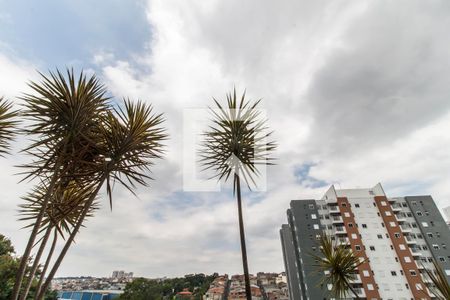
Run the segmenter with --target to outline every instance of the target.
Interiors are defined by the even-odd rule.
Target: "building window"
[[[375,247],[373,246],[371,246],[369,247],[371,251],[375,251]]]
[[[412,213],[408,212],[406,213],[407,217],[412,217]]]
[[[350,213],[349,212],[345,212],[344,215],[346,217],[350,217]]]
[[[314,204],[309,204],[309,209],[314,209]]]
[[[404,244],[399,244],[400,251],[401,250],[406,250],[406,248]]]
[[[429,232],[428,231],[427,235],[429,238],[433,238],[433,234]]]
[[[439,259],[441,262],[445,262],[445,260],[446,262],[445,257],[440,256]]]
[[[381,205],[384,206],[388,205],[387,204],[385,201],[381,201]]]
[[[432,246],[434,250],[439,250],[439,245],[437,244],[433,244]]]
[[[367,228],[367,225],[366,224],[362,224],[362,228]]]
[[[316,231],[317,230],[319,229],[319,225],[318,224],[314,224],[313,227]]]
[[[447,276],[450,276],[450,269],[446,269],[445,272]]]
[[[353,227],[353,223],[348,223],[348,227],[352,228]]]
[[[374,288],[373,284],[367,284],[367,289],[370,290],[374,290]]]
[[[404,260],[406,263],[410,263],[411,262],[411,258],[407,256],[405,258],[404,256]]]
[[[346,203],[342,203],[342,207],[347,207]]]
[[[405,207],[407,207],[407,203],[406,202],[402,202],[402,206]]]
[[[317,218],[316,214],[311,214],[311,219],[317,219]]]
[[[417,274],[415,270],[411,270],[409,271],[411,275],[412,276],[417,276]]]
[[[357,239],[357,235],[358,234],[352,233],[351,237],[353,238],[351,239]]]
[[[364,270],[362,271],[363,273],[364,278],[365,277],[369,277],[370,275],[368,270]]]
[[[390,222],[390,227],[396,227],[396,223],[394,222]]]
[[[422,226],[424,227],[428,227],[428,223],[426,222],[422,222]]]
[[[416,283],[416,285],[415,285],[417,290],[422,290],[422,285],[420,283]]]
[[[392,215],[390,211],[386,211],[385,214],[387,216],[391,216]]]
[[[411,205],[417,205],[417,202],[415,201],[410,202],[413,204]]]
[[[359,245],[355,245],[355,247],[356,251],[360,251],[361,250],[361,246]]]
[[[420,211],[418,211],[416,212],[417,216],[422,216],[422,212]]]
[[[355,203],[355,207],[358,208],[361,206],[357,203]]]
[[[396,271],[391,271],[391,275],[393,276],[397,276],[397,275]]]
[[[382,239],[382,235],[380,234],[377,235],[378,239]]]

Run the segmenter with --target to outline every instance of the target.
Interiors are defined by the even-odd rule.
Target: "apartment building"
[[[350,248],[358,255],[367,260],[359,266],[358,273],[354,274],[352,285],[361,299],[434,299],[426,287],[431,283],[424,273],[424,268],[433,269],[433,259],[443,269],[450,282],[450,231],[431,196],[420,196],[388,198],[380,183],[373,188],[359,189],[336,189],[332,185],[321,200],[308,199],[291,201],[287,214],[288,224],[283,224],[280,233],[290,296],[290,300],[307,299],[332,299],[329,293],[330,286],[317,285],[324,274],[318,274],[312,254],[320,254],[318,239],[323,232],[328,233],[338,243]]]

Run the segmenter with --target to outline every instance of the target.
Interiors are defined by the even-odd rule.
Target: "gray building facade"
[[[450,269],[450,230],[439,210],[431,196],[407,196],[405,199],[414,217],[428,248],[431,253],[434,260],[444,272]],[[447,277],[448,282],[450,283],[450,272]]]

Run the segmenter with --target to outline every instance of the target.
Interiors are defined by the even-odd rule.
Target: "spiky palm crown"
[[[12,103],[7,101],[2,97],[0,97],[0,156],[7,154],[10,149],[10,143],[14,137],[16,132],[15,128],[18,123],[16,119],[18,115],[18,111],[12,110]]]
[[[136,184],[147,185],[147,179],[152,179],[148,172],[153,164],[155,159],[161,159],[164,152],[164,142],[168,137],[165,130],[162,126],[164,119],[162,114],[154,113],[152,106],[141,101],[134,103],[128,99],[124,99],[124,104],[123,108],[114,108],[114,111],[109,113],[105,119],[104,126],[102,127],[103,149],[105,160],[105,164],[104,173],[107,177],[107,192],[109,196],[111,205],[112,186],[114,182],[118,182],[133,193],[136,186]]]
[[[358,273],[358,268],[364,261],[359,256],[355,255],[351,249],[347,248],[343,245],[338,244],[331,239],[327,234],[323,233],[320,238],[319,242],[321,255],[312,254],[312,256],[316,261],[315,267],[318,274],[320,274],[321,278],[319,285],[325,285],[330,284],[332,285],[331,294],[334,296],[339,298],[344,297],[349,294],[349,285],[354,280],[353,276]],[[323,274],[326,272],[327,270],[327,274]]]
[[[236,174],[246,182],[248,187],[252,185],[256,185],[254,177],[260,175],[256,165],[267,165],[271,164],[274,159],[270,156],[277,146],[273,141],[268,141],[272,133],[267,131],[266,121],[261,115],[261,111],[257,108],[261,100],[254,101],[246,101],[244,92],[239,101],[237,97],[235,88],[232,93],[226,94],[227,101],[226,106],[222,106],[216,99],[213,99],[217,107],[216,109],[209,108],[213,118],[212,124],[204,134],[204,138],[200,153],[200,163],[205,171],[208,169],[213,171],[213,177],[218,179],[227,181],[232,174]],[[236,182],[233,183],[235,188]]]
[[[76,223],[78,218],[94,188],[93,186],[81,187],[73,181],[63,189],[60,185],[56,188],[46,209],[45,214],[41,222],[41,227],[39,232],[43,232],[49,228],[55,228],[64,239],[64,232],[69,233]],[[36,187],[29,193],[23,197],[24,203],[19,205],[19,209],[20,221],[31,221],[31,223],[23,227],[26,228],[32,227],[39,213],[47,191],[47,186],[41,185]],[[98,204],[95,200],[89,208],[88,217],[92,217],[95,210],[98,210]]]
[[[77,78],[73,70],[67,70],[65,75],[58,70],[50,72],[48,76],[41,73],[42,81],[28,83],[34,93],[25,95],[20,99],[24,100],[24,117],[31,122],[25,130],[25,134],[32,137],[32,144],[23,150],[35,157],[32,163],[22,166],[27,169],[25,178],[33,178],[37,176],[47,177],[54,172],[57,167],[61,175],[62,184],[75,180],[80,180],[81,176],[91,175],[96,170],[95,165],[98,158],[99,132],[103,116],[110,110],[105,88],[94,75],[88,76],[81,71]]]

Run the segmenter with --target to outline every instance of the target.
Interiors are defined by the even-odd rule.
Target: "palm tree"
[[[444,300],[450,299],[450,285],[447,279],[447,277],[443,271],[435,261],[433,261],[435,272],[432,270],[425,268],[424,268],[427,275],[431,280],[434,284],[428,287],[430,291],[437,299]],[[425,295],[429,296],[428,294]]]
[[[15,134],[15,128],[18,122],[19,121],[15,120],[18,115],[18,111],[12,111],[12,104],[4,99],[3,97],[0,97],[0,156],[6,155],[10,148],[10,143],[13,138]]]
[[[57,188],[47,206],[45,214],[41,222],[41,228],[39,233],[43,233],[43,235],[36,245],[40,243],[39,248],[34,258],[34,261],[28,276],[28,280],[23,291],[20,296],[20,300],[25,300],[31,287],[33,280],[38,269],[41,257],[52,232],[53,232],[53,240],[51,248],[45,264],[48,267],[58,235],[59,234],[64,240],[64,232],[70,233],[71,227],[74,227],[80,213],[84,207],[86,201],[92,192],[92,189],[83,189],[73,182],[64,189]],[[20,205],[19,215],[23,216],[19,219],[22,221],[33,221],[24,228],[26,228],[34,226],[34,221],[39,214],[46,192],[46,187],[41,185],[35,188],[26,196],[22,199],[26,202]],[[95,201],[89,211],[88,216],[93,216],[93,211],[99,208]],[[46,267],[40,274],[40,278],[39,282],[42,283],[42,279],[45,275]],[[39,290],[40,283],[37,287]]]
[[[168,138],[161,124],[164,120],[162,114],[154,114],[152,107],[141,102],[134,103],[129,100],[125,100],[124,109],[118,108],[104,116],[100,135],[103,139],[101,150],[102,163],[97,172],[96,179],[93,183],[95,190],[91,194],[78,218],[77,222],[52,268],[36,299],[42,299],[54,276],[80,228],[96,196],[104,184],[112,208],[112,187],[117,181],[134,194],[136,184],[147,185],[147,180],[152,179],[147,173],[153,164],[155,159],[161,158],[164,151],[162,142]]]
[[[209,169],[213,171],[213,177],[217,179],[227,181],[233,174],[233,192],[237,198],[241,248],[247,300],[251,300],[251,293],[246,249],[244,225],[242,213],[241,185],[241,179],[245,181],[249,189],[251,185],[256,185],[254,177],[259,175],[257,165],[264,165],[271,164],[272,158],[268,157],[276,147],[275,143],[267,141],[271,133],[267,133],[266,120],[261,118],[261,113],[257,108],[260,100],[254,102],[246,101],[244,92],[239,102],[237,99],[236,90],[231,93],[227,94],[227,106],[222,106],[217,100],[213,99],[217,106],[216,110],[210,109],[213,116],[212,124],[204,135],[204,140],[202,146],[200,162],[205,170]]]
[[[347,295],[349,290],[354,294],[357,299],[359,299],[358,295],[351,285],[354,275],[358,273],[358,268],[364,261],[358,256],[349,248],[347,248],[343,245],[335,243],[330,236],[325,233],[323,233],[320,238],[319,242],[321,255],[310,254],[318,264],[314,266],[317,268],[317,272],[323,276],[319,284],[321,286],[331,284],[332,286],[331,292],[334,297],[338,298],[342,298]]]
[[[65,188],[69,183],[74,181],[83,186],[92,179],[88,177],[94,175],[91,171],[98,153],[98,133],[102,118],[109,110],[108,98],[105,94],[107,90],[99,82],[94,75],[88,77],[82,72],[76,77],[73,70],[67,70],[66,77],[58,70],[48,76],[41,74],[42,82],[33,82],[29,84],[34,94],[25,94],[22,98],[24,105],[23,116],[31,122],[23,132],[32,138],[32,143],[22,151],[33,157],[33,162],[23,166],[26,170],[24,179],[38,179],[47,186],[38,215],[37,215],[17,273],[12,299],[17,300],[25,274],[27,262],[41,227],[46,210],[56,188]]]

